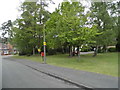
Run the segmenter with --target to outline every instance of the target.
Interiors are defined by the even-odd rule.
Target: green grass
[[[115,76],[117,77],[118,75],[118,53],[101,53],[103,54],[98,54],[98,56],[94,57],[92,57],[92,54],[82,55],[81,56],[79,60],[78,57],[70,57],[72,58],[68,57],[68,55],[66,54],[62,54],[50,56],[47,56],[47,64],[48,64],[64,67],[71,68],[73,69],[82,70],[86,71],[99,73],[108,75]],[[42,62],[42,58],[38,55],[34,55],[36,56],[14,56],[14,58],[25,59],[33,60],[34,61],[38,62]]]

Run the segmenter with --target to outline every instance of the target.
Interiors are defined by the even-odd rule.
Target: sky
[[[10,20],[14,21],[19,15],[19,13],[18,9],[20,5],[24,0],[1,0],[0,5],[0,25],[4,22]],[[51,12],[55,10],[54,9],[58,6],[59,3],[63,1],[64,0],[59,0],[56,2],[56,0],[54,0],[52,1],[56,3],[53,5],[50,5],[49,11]]]
[[[9,20],[10,20],[14,21],[17,17],[19,12],[18,13],[18,8],[20,4],[20,1],[18,0],[1,0],[0,5],[0,26],[1,28],[1,24]],[[1,35],[1,30],[0,32],[0,37]]]
[[[18,0],[1,0],[0,5],[0,25],[4,22],[8,21],[9,20],[15,20],[18,14],[18,10],[17,9],[19,6],[20,5],[20,1]]]
[[[0,28],[2,23],[7,21],[10,20],[14,21],[19,15],[19,13],[18,9],[20,5],[24,0],[1,0],[0,3]],[[62,0],[51,0],[56,3],[53,5],[54,4],[50,5],[51,6],[47,9],[51,12],[53,12],[60,2],[64,1]],[[29,1],[36,1],[34,0],[26,0]],[[85,1],[85,0],[81,0],[81,1]],[[88,0],[86,0],[86,1],[90,1]],[[96,0],[99,1],[101,0]],[[107,0],[109,1],[111,0]],[[86,2],[82,2],[84,3]]]
[[[19,13],[18,9],[22,2],[24,2],[24,0],[1,0],[0,3],[0,26],[1,28],[1,24],[9,20],[13,20],[12,21],[16,20],[16,18],[18,18],[20,14],[20,11]],[[55,5],[51,4],[48,9],[51,13],[52,12],[56,9],[54,8],[57,8],[58,4],[64,0],[56,0],[58,1],[54,0],[52,1],[56,3],[54,4]],[[0,37],[1,35],[1,29],[0,31]]]
[[[19,13],[18,9],[22,2],[24,2],[24,0],[1,0],[0,3],[0,26],[1,28],[1,24],[9,20],[13,20],[12,21],[16,20],[16,18],[18,18],[20,14],[20,11]],[[54,4],[55,5],[51,4],[48,9],[50,12],[53,12],[55,9],[56,8],[59,6],[57,5],[63,1],[64,0],[51,0],[56,3]],[[85,0],[79,0],[83,2],[83,4],[87,4],[84,2]],[[1,35],[1,29],[0,31],[0,37]],[[33,0],[27,0],[30,1],[35,1]],[[90,0],[88,0],[85,1],[89,1]]]

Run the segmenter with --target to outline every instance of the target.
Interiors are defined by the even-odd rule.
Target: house
[[[1,55],[9,55],[13,53],[14,51],[13,46],[9,43],[6,44],[0,43],[0,47]]]

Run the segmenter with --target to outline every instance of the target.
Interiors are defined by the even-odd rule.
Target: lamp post
[[[43,39],[44,51],[44,64],[46,64],[46,47],[45,34],[45,24],[43,27]],[[43,6],[42,0],[40,0],[41,6],[41,10],[42,8],[42,4]],[[42,22],[41,19],[41,15],[40,18],[40,24]],[[49,1],[54,4],[56,3],[52,2],[52,0]]]
[[[46,64],[46,48],[45,35],[45,24],[43,27],[43,40],[44,52],[44,59],[43,57],[44,61],[44,64]],[[42,0],[40,0],[41,8],[42,11],[42,4],[43,6]],[[40,14],[40,24],[42,24],[41,16],[42,17]]]
[[[43,41],[44,49],[44,64],[46,64],[46,47],[45,34],[45,26],[44,24],[43,33],[43,39],[44,43]]]

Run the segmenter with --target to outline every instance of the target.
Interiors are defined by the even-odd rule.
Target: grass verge
[[[92,57],[92,54],[82,55],[81,55],[80,59],[77,57],[70,57],[72,58],[68,57],[68,55],[66,54],[61,54],[57,55],[47,56],[47,64],[49,64],[57,66],[65,67],[74,69],[87,71],[92,72],[104,74],[113,76],[117,77],[118,75],[118,53],[100,53],[102,54],[98,54],[98,56],[94,57]],[[32,60],[38,62],[42,62],[42,60],[41,56],[37,55],[33,56],[15,56],[12,58],[25,59]]]

